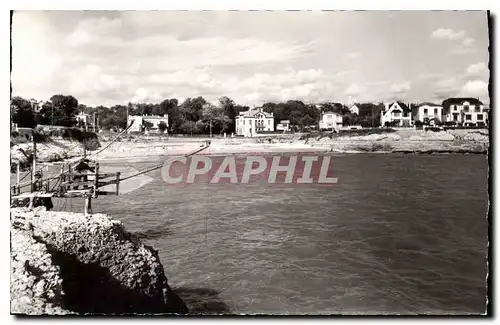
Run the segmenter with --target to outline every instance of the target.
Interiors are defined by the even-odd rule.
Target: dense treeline
[[[230,133],[235,131],[235,117],[242,111],[246,111],[250,107],[237,104],[226,96],[221,97],[216,104],[209,103],[202,97],[187,98],[181,103],[175,98],[166,99],[159,103],[143,103],[123,105],[90,107],[79,103],[77,99],[72,96],[58,94],[53,96],[40,107],[28,100],[20,97],[14,97],[11,101],[11,121],[21,127],[33,127],[39,124],[69,126],[82,126],[77,123],[76,115],[81,112],[97,117],[99,128],[106,130],[118,130],[126,127],[127,111],[132,115],[163,115],[168,114],[169,119],[168,132],[172,134],[209,134],[211,126],[213,134]],[[332,111],[344,115],[344,125],[380,126],[380,115],[383,105],[370,103],[358,104],[361,114],[351,114],[347,106],[336,103],[325,103],[317,105],[303,103],[302,101],[291,100],[286,102],[276,103],[269,102],[262,105],[264,111],[274,114],[276,124],[283,120],[289,120],[296,130],[302,130],[312,125],[317,125],[323,111]],[[167,129],[166,125],[162,123],[160,129]]]

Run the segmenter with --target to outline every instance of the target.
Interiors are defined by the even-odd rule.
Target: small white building
[[[264,111],[261,107],[257,108],[249,109],[248,111],[240,112],[238,116],[235,118],[236,132],[237,135],[242,135],[246,137],[251,137],[262,131],[274,131],[274,117],[273,113],[269,113]]]
[[[352,105],[349,109],[349,111],[353,114],[359,115],[359,111],[360,111],[358,106],[356,104]]]
[[[82,111],[77,115],[76,114],[77,126],[83,125],[83,127],[87,129],[93,126],[93,124],[92,117],[88,114],[87,114]]]
[[[322,113],[321,118],[319,124],[319,128],[324,130],[325,129],[339,129],[343,124],[343,116],[340,114],[334,112],[328,111]]]
[[[419,121],[425,124],[433,124],[436,118],[440,122],[442,122],[442,111],[443,109],[441,105],[430,103],[421,103],[416,107],[415,112],[413,118],[414,122]]]
[[[384,110],[381,113],[380,119],[381,126],[385,126],[388,124],[392,124],[393,126],[404,127],[408,127],[413,125],[411,114],[411,111],[408,104],[398,101],[397,101],[390,104],[385,104]]]
[[[282,131],[286,132],[290,131],[290,121],[288,120],[281,120],[280,123],[277,124],[276,129],[278,131]]]
[[[488,117],[488,109],[478,98],[450,98],[443,101],[443,121],[448,122],[453,122],[459,125],[469,126],[474,125],[482,124],[486,125]]]
[[[150,115],[132,115],[128,117],[128,121],[127,125],[131,125],[130,124],[133,120],[134,122],[131,127],[127,132],[129,133],[134,132],[143,132],[145,128],[144,123],[148,122],[152,124],[148,131],[151,132],[161,132],[159,129],[159,123],[164,122],[168,128],[169,124],[168,123],[168,114],[166,114],[162,116]]]

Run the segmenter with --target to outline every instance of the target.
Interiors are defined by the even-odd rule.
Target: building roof
[[[237,118],[241,117],[246,118],[252,118],[256,116],[256,115],[260,113],[264,115],[267,118],[272,118],[273,116],[273,114],[263,111],[263,109],[261,108],[253,108],[255,109],[250,109],[247,111],[240,112],[240,115],[235,118]]]
[[[441,107],[441,104],[437,104],[429,102],[422,102],[424,103],[419,103],[417,107],[426,106],[437,106]]]
[[[134,118],[141,117],[139,118],[148,119],[164,119],[168,118],[168,116],[164,116],[150,115],[131,115],[130,114],[129,119]]]
[[[465,102],[468,102],[473,105],[483,105],[483,103],[476,98],[467,97],[463,97],[461,98],[449,98],[443,101],[442,105],[444,110],[444,112],[446,115],[449,111],[451,105],[461,105]]]
[[[400,101],[394,101],[396,102],[392,102],[389,106],[388,104],[388,109],[394,105],[396,103],[398,104],[401,109],[405,112],[411,113],[411,109],[408,106],[408,105]]]
[[[483,103],[476,98],[464,97],[460,98],[449,98],[443,101],[442,104],[443,107],[447,107],[450,105],[461,105],[465,102],[468,102],[473,105],[483,105]]]
[[[326,111],[322,113],[324,115],[329,114],[340,115],[341,117],[342,114],[330,111]]]

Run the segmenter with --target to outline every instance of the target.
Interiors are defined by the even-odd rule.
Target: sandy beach
[[[454,130],[437,132],[408,129],[410,130],[398,130],[394,133],[376,134],[361,136],[342,136],[330,138],[328,137],[303,139],[301,135],[293,135],[276,137],[240,138],[212,138],[210,147],[201,153],[205,155],[240,154],[256,154],[290,152],[334,152],[338,153],[389,152],[414,152],[418,153],[433,152],[458,152],[485,153],[489,145],[489,139],[488,130]],[[193,139],[187,139],[170,137],[160,140],[153,139],[149,140],[144,139],[131,141],[122,141],[114,143],[96,157],[101,160],[142,159],[146,157],[183,155],[199,148],[207,138]],[[102,142],[103,147],[109,143]]]

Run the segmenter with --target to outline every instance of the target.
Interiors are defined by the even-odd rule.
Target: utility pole
[[[127,105],[126,112],[126,127],[128,126],[129,114],[129,105]],[[128,131],[127,132],[128,134]]]
[[[210,120],[210,139],[212,136],[212,120]]]
[[[31,190],[32,192],[36,191],[36,146],[35,133],[35,129],[32,129],[32,136],[33,148],[32,167],[31,178],[32,176]]]

